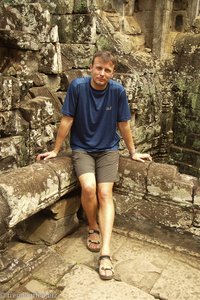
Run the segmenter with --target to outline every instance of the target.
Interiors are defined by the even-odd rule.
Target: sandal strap
[[[91,243],[100,244],[100,242],[101,241],[97,240],[88,239],[88,243]]]
[[[89,236],[90,234],[94,234],[95,233],[99,235],[100,233],[101,232],[97,229],[92,229],[88,230],[88,232]]]
[[[107,271],[105,270],[111,271],[114,275],[114,270],[112,264],[112,259],[110,255],[102,255],[99,257],[99,261],[100,267],[99,265],[100,270]],[[106,259],[110,261],[110,265],[106,265],[106,262],[104,267],[104,265],[101,265],[101,260],[104,260],[102,259]]]
[[[102,255],[99,257],[99,261],[103,259],[110,259],[108,260],[112,261],[112,259],[110,255]]]

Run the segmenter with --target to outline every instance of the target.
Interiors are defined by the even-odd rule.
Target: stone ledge
[[[116,221],[120,221],[120,223],[127,222],[134,227],[137,221],[146,222],[154,226],[162,226],[169,229],[173,228],[184,233],[189,233],[194,237],[200,237],[200,224],[199,220],[200,210],[200,184],[197,178],[187,175],[179,173],[177,167],[171,165],[152,162],[141,163],[139,162],[133,162],[129,159],[125,158],[121,158],[119,168],[119,180],[115,185],[114,194],[114,198],[116,210]]]
[[[58,158],[33,164],[22,168],[6,172],[0,175],[0,194],[1,208],[0,218],[1,222],[0,227],[0,240],[7,231],[14,228],[17,224],[59,200],[62,196],[78,187],[78,183],[76,179],[70,157],[58,157]]]
[[[114,197],[116,205],[116,217],[126,220],[132,220],[133,227],[136,219],[143,220],[156,225],[164,225],[165,227],[178,229],[198,237],[200,236],[200,185],[198,179],[194,177],[179,173],[176,167],[170,165],[151,162],[144,163],[134,162],[127,158],[121,157],[119,167],[119,181],[115,184],[114,193]],[[78,189],[79,185],[74,172],[70,156],[62,156],[51,160],[38,162],[26,167],[6,172],[0,175],[0,200],[2,209],[0,215],[0,242],[3,246],[3,239],[8,238],[7,233],[11,230],[15,228],[17,224],[25,220],[58,201],[63,196],[74,190]]]

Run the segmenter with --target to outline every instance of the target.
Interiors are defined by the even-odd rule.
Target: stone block
[[[37,35],[39,41],[43,43],[47,40],[51,27],[51,17],[50,13],[48,9],[44,9],[40,3],[33,3],[27,4],[28,3],[20,5],[15,6],[16,8],[19,12],[21,16],[21,30],[28,33],[33,33]]]
[[[196,227],[200,228],[200,205],[199,208],[194,210],[194,216],[193,225]]]
[[[177,167],[165,164],[152,163],[149,168],[148,174],[147,187],[147,197],[151,199],[156,198],[162,200],[179,203],[182,206],[189,207],[192,203],[192,198],[194,187],[197,183],[197,179],[191,176],[178,173]]]
[[[122,158],[120,159],[119,168],[119,181],[116,183],[115,188],[117,192],[120,191],[120,193],[126,195],[131,194],[132,199],[142,199],[146,192],[147,171],[149,163],[142,163],[129,160],[131,159]]]
[[[194,205],[198,207],[200,207],[200,184],[198,183],[194,191]]]
[[[15,111],[8,111],[0,112],[0,121],[1,119],[0,128],[0,138],[2,134],[2,136],[19,135],[27,137],[28,135],[29,129],[29,125],[22,117],[19,111],[13,110]]]
[[[90,1],[86,0],[74,0],[74,5],[73,12],[75,13],[82,14],[86,14],[91,12],[92,5],[94,1],[88,0]]]
[[[61,199],[57,202],[44,210],[43,213],[48,215],[57,220],[68,216],[71,215],[76,214],[80,206],[80,196],[78,195],[74,195],[76,196],[66,197],[65,197]]]
[[[54,147],[55,139],[57,132],[58,128],[57,124],[48,124],[50,125],[42,126],[44,125],[39,126],[36,128],[30,129],[29,135],[29,139],[27,143],[29,150],[29,164],[35,162],[35,159],[38,154],[45,151],[49,151]],[[67,139],[63,145],[63,147],[66,145]]]
[[[167,266],[153,287],[150,293],[156,298],[165,299],[172,299],[183,300],[192,299],[194,300],[199,298],[200,296],[199,282],[200,278],[200,271],[196,268],[192,267],[188,265],[183,262],[173,259],[172,259]]]
[[[29,50],[37,51],[41,49],[41,45],[39,41],[38,40],[36,35],[19,31],[13,30],[4,29],[0,29],[0,41],[3,46],[10,48],[18,49]]]
[[[49,123],[55,123],[59,121],[61,117],[61,112],[60,114],[61,106],[61,105],[59,101],[56,97],[57,96],[53,97],[52,96],[51,92],[44,88],[34,88],[34,92],[38,93],[37,92],[38,90],[47,91],[48,95],[51,95],[51,98],[49,98],[41,96],[37,96],[34,98],[30,100],[22,102],[20,106],[20,110],[23,117],[29,124],[30,128],[34,129],[40,127],[40,126],[44,126]]]
[[[11,212],[9,218],[9,227],[12,227],[21,221],[27,218],[43,208],[49,205],[58,200],[59,196],[59,178],[52,169],[48,167],[44,168],[38,164],[33,165],[22,168],[9,172],[4,173],[0,175],[0,190],[8,204]]]
[[[149,201],[149,198],[148,201],[144,200],[139,203],[137,203],[137,205],[135,213],[136,217],[142,220],[146,219],[148,221],[154,223],[152,224],[157,224],[166,226],[168,228],[177,228],[186,229],[192,226],[193,220],[193,211],[192,207],[185,208],[179,205],[174,205],[170,203],[162,203],[159,201]]]
[[[78,180],[75,174],[70,155],[67,158],[66,155],[40,163],[44,163],[51,168],[52,168],[57,175],[59,179],[59,193],[60,197],[59,198],[74,190],[75,188],[79,187]]]
[[[46,3],[47,7],[51,14],[59,15],[72,14],[74,5],[74,0],[58,0],[56,1],[52,0],[48,0],[48,3]]]
[[[18,75],[22,76],[26,76],[38,71],[39,57],[39,52],[37,51],[32,51],[28,50],[26,51],[15,49],[9,49],[9,57],[7,57],[6,64],[4,67],[3,71],[3,75],[10,76],[18,76]]]
[[[61,53],[60,44],[58,43],[53,43],[55,44],[49,43],[48,43],[41,49],[40,54],[39,72],[41,72],[47,74],[58,74],[62,72],[62,68]]]
[[[142,33],[141,29],[139,25],[135,19],[131,16],[126,16],[124,19],[123,28],[123,32],[128,35],[137,35]]]
[[[36,215],[17,225],[16,230],[17,235],[20,239],[29,243],[38,244],[44,244],[51,245],[56,243],[67,235],[75,231],[78,227],[79,223],[76,214],[66,216],[62,218],[56,220],[46,216],[41,213]]]
[[[105,299],[114,300],[126,298],[126,299],[143,300],[154,300],[154,297],[146,292],[139,289],[132,285],[128,285],[127,283],[116,280],[112,280],[107,284],[99,278],[99,276],[95,270],[83,264],[77,264],[71,271],[62,278],[66,283],[65,287],[57,298],[57,300],[65,300],[82,299],[86,298],[90,300],[92,299],[99,300]],[[84,286],[84,288],[77,288],[77,286]],[[96,287],[94,290],[94,282]]]
[[[4,171],[13,168],[13,169],[18,168],[27,164],[28,153],[28,149],[26,146],[26,140],[24,136],[12,136],[14,137],[1,138],[0,141],[0,147],[1,151],[0,158],[0,171]]]
[[[74,44],[61,44],[62,65],[63,70],[66,70],[74,68],[88,68],[91,62],[91,59],[95,51],[96,50],[94,45]]]
[[[20,101],[20,83],[18,79],[11,77],[4,76],[0,76],[0,111],[7,111],[11,109],[13,109],[17,107]]]
[[[73,15],[69,15],[61,16],[54,18],[54,22],[58,25],[59,39],[61,43],[71,44],[94,44],[96,40],[96,28],[95,17],[89,14],[75,14]]]

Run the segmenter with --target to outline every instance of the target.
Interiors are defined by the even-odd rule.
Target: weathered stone
[[[50,31],[51,27],[50,20],[51,22],[51,17],[49,11],[43,9],[40,3],[29,3],[31,4],[18,5],[17,8],[21,14],[22,24],[22,29],[20,30],[30,33],[35,33],[37,36],[40,42],[45,42]]]
[[[49,151],[53,148],[55,141],[56,134],[58,129],[57,125],[56,125],[51,124],[44,127],[39,127],[39,126],[36,128],[30,129],[28,144],[29,150],[29,164],[34,163],[35,161],[36,156],[40,153],[44,151]],[[65,142],[63,146],[67,144]]]
[[[22,20],[20,12],[18,11],[16,7],[13,7],[9,5],[5,5],[0,8],[1,9],[1,13],[0,28],[5,29],[13,30],[17,30],[22,31]]]
[[[6,62],[8,62],[4,65],[3,74],[3,75],[10,76],[15,76],[19,75],[22,76],[26,76],[33,73],[38,71],[39,52],[33,51],[35,52],[28,50],[29,51],[25,51],[14,49],[10,49],[9,54],[9,59],[7,58]]]
[[[0,136],[4,136],[17,135],[28,136],[29,129],[29,125],[22,117],[19,111],[6,111],[4,112],[0,112]]]
[[[54,18],[54,23],[55,21],[58,26],[59,38],[61,43],[86,44],[93,44],[96,40],[96,28],[95,17],[88,14],[84,14],[80,15],[78,14],[76,15],[69,15],[61,16]]]
[[[123,32],[128,35],[137,35],[142,33],[141,29],[138,23],[134,18],[135,17],[130,16],[126,16],[123,21],[122,28]]]
[[[5,248],[5,247],[9,241],[9,232],[8,225],[6,221],[7,220],[10,213],[10,210],[8,204],[5,200],[1,192],[0,193],[0,201],[1,207],[0,224],[0,248],[1,250]],[[4,266],[5,265],[0,263],[0,271],[1,273],[2,265]]]
[[[43,261],[47,259],[51,253],[50,249],[44,245],[42,246],[32,245],[25,243],[17,243],[13,242],[8,245],[8,247],[5,252],[6,253],[1,254],[0,259],[0,263],[3,263],[3,269],[0,270],[0,274],[1,292],[3,292],[4,296],[9,298],[9,294],[12,295],[8,291],[12,288],[19,283],[19,281],[25,278],[30,275],[30,269],[33,273],[33,271],[40,266]]]
[[[12,48],[18,49],[29,50],[37,51],[41,49],[41,45],[39,41],[37,40],[37,36],[34,36],[34,34],[27,33],[19,31],[15,31],[6,29],[0,29],[0,40],[1,44],[7,47]]]
[[[132,196],[136,199],[142,199],[144,196],[146,192],[146,187],[147,173],[148,163],[140,163],[132,161],[128,159],[123,159],[123,157],[120,161],[119,166],[119,180],[116,184],[116,189],[121,193],[127,195],[132,191]]]
[[[75,196],[68,197],[64,197],[54,204],[50,206],[43,211],[43,213],[48,215],[57,220],[61,218],[63,218],[70,215],[76,214],[80,206],[80,197],[79,195],[75,195]]]
[[[142,300],[153,300],[152,296],[144,292],[133,286],[131,286],[123,282],[115,281],[110,281],[108,286],[107,284],[105,290],[105,282],[100,279],[97,272],[83,265],[76,265],[70,273],[65,275],[64,277],[67,283],[65,288],[57,298],[58,300],[62,300],[66,299],[70,300],[75,299],[82,299],[86,298],[89,300],[95,299],[98,300],[107,298],[111,300],[115,300],[122,299],[126,294],[126,299],[131,300],[129,299]],[[84,289],[77,289],[79,285],[84,286]],[[94,283],[96,288],[94,290]]]
[[[148,197],[155,197],[159,199],[164,199],[168,201],[177,202],[182,206],[188,207],[191,206],[194,187],[197,183],[197,179],[191,176],[183,175],[177,172],[177,168],[174,166],[159,164],[151,164],[149,168],[147,185]]]
[[[163,271],[161,276],[155,284],[153,288],[150,293],[156,298],[160,298],[172,300],[176,298],[178,300],[188,300],[186,299],[197,300],[200,296],[200,286],[199,282],[200,278],[200,271],[194,268],[180,262],[176,260],[172,260],[167,266],[165,270]],[[186,279],[185,275],[188,270],[190,275]],[[191,285],[193,287],[191,290]]]
[[[60,113],[60,109],[61,105],[56,97],[46,98],[48,97],[42,97],[38,97],[31,99],[32,100],[22,102],[20,106],[20,110],[24,119],[29,123],[31,128],[38,128],[39,126],[43,126],[48,123],[54,123],[59,120],[60,120],[61,115]],[[52,93],[46,89],[49,94],[51,94]],[[36,88],[33,90],[37,90],[40,88]]]
[[[26,293],[22,293],[18,292],[18,297],[23,295],[23,297],[27,296],[28,297],[32,297],[36,296],[38,298],[47,298],[45,297],[56,299],[57,295],[54,291],[52,287],[48,286],[44,283],[39,281],[39,280],[32,279],[25,285]],[[55,257],[51,256],[51,260],[54,262]],[[58,267],[60,270],[61,263],[60,266]],[[53,271],[49,271],[50,274]],[[28,298],[31,300],[34,298]],[[45,260],[48,261],[48,260],[49,259]],[[58,275],[59,277],[59,274]]]
[[[95,1],[89,0],[90,1],[86,0],[82,0],[80,1],[78,0],[74,0],[74,5],[73,12],[76,13],[81,14],[85,14],[90,13],[93,9],[94,11],[95,5]]]
[[[48,162],[44,165],[41,163],[34,164],[30,166],[18,169],[12,172],[8,172],[0,175],[0,190],[8,204],[11,211],[8,222],[10,228],[39,211],[55,202],[64,194],[74,189],[76,185],[76,179],[74,176],[72,165],[70,163],[70,158],[63,157],[63,158],[56,158],[57,163],[53,161]],[[66,165],[67,161],[69,165]],[[28,173],[28,176],[24,175]]]
[[[61,53],[60,44],[58,43],[52,44],[48,43],[42,49],[40,53],[41,57],[39,67],[39,72],[42,72],[46,74],[58,74],[62,72]]]
[[[95,51],[95,47],[94,45],[74,44],[75,45],[69,44],[61,44],[62,62],[62,66],[65,71],[69,69],[76,68],[88,68],[91,62],[91,58],[93,55]]]
[[[0,155],[0,171],[4,171],[12,168],[15,169],[24,166],[26,163],[27,165],[28,150],[26,147],[26,141],[25,136],[11,136],[13,137],[1,138],[0,143],[1,154]]]
[[[48,9],[51,13],[59,15],[72,14],[74,5],[74,0],[57,0],[56,2],[53,0],[48,0],[46,3]]]
[[[199,207],[200,205],[200,185],[199,182],[195,189],[194,196],[194,205]]]
[[[18,104],[20,101],[20,84],[19,82],[16,78],[12,77],[8,77],[0,76],[0,111],[7,111],[11,109],[16,108]]]
[[[16,233],[20,239],[29,243],[36,244],[44,244],[51,245],[56,243],[64,237],[69,234],[73,232],[77,229],[79,223],[76,214],[72,214],[55,220],[50,217],[48,217],[41,213],[38,213],[17,225],[15,229]]]

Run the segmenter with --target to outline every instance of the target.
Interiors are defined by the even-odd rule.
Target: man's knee
[[[112,199],[112,189],[110,188],[104,187],[100,187],[102,188],[98,188],[98,198],[100,202],[107,201]]]
[[[85,195],[86,194],[91,197],[95,195],[96,195],[96,184],[94,183],[87,182],[83,184],[82,183],[81,189],[82,187],[82,191]]]

